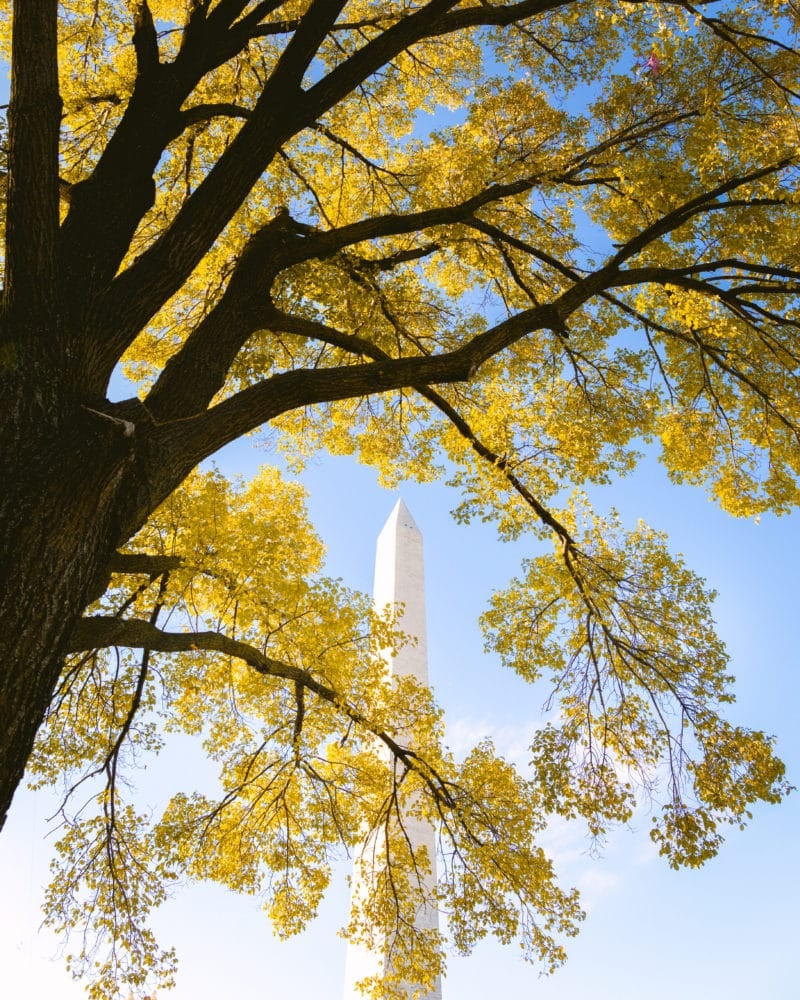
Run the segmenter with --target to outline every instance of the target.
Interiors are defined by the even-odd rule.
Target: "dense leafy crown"
[[[240,892],[260,893],[279,934],[298,932],[314,914],[338,851],[355,849],[369,829],[384,829],[386,865],[365,913],[353,913],[351,936],[388,935],[397,953],[395,980],[376,987],[382,997],[437,975],[445,942],[411,933],[427,859],[410,857],[402,817],[419,812],[437,824],[441,854],[436,898],[455,948],[466,953],[482,934],[521,940],[527,957],[554,968],[581,915],[575,894],[559,889],[537,839],[550,814],[584,818],[595,837],[631,816],[641,790],[662,804],[652,835],[671,865],[699,865],[717,850],[725,824],[744,824],[754,800],[777,801],[787,788],[767,735],[729,725],[718,712],[731,697],[725,650],[714,630],[708,590],[652,529],[594,515],[584,492],[631,471],[643,446],[658,447],[672,480],[702,485],[734,516],[788,511],[799,501],[800,447],[797,57],[793,4],[550,0],[65,0],[59,6],[60,166],[66,370],[79,371],[87,408],[147,438],[155,508],[134,517],[106,591],[80,624],[30,770],[34,783],[66,782],[65,823],[47,906],[54,927],[87,929],[72,969],[92,972],[94,997],[171,980],[175,958],[155,945],[145,919],[178,878],[214,879]],[[501,537],[549,540],[484,615],[488,647],[526,679],[551,683],[551,722],[532,737],[532,770],[524,777],[485,744],[455,761],[430,694],[410,684],[387,686],[379,652],[402,640],[365,600],[322,575],[322,548],[305,516],[301,489],[270,468],[246,486],[192,468],[232,438],[268,423],[291,463],[326,449],[376,465],[386,481],[447,475],[460,495],[457,517],[493,519]],[[196,734],[220,772],[218,792],[178,790],[161,816],[138,810],[122,778],[143,754],[156,754],[168,732]],[[138,386],[138,401],[105,403],[108,379],[119,362]]]

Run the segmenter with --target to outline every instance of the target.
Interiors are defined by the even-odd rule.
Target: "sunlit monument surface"
[[[393,657],[389,666],[392,676],[412,675],[424,684],[428,685],[428,673],[422,536],[402,498],[396,505],[378,537],[373,595],[376,608],[381,611],[388,605],[398,608],[397,626],[407,635],[415,637],[416,642],[407,642]],[[364,978],[381,974],[391,967],[391,950],[387,941],[382,946],[372,949],[352,944],[348,946],[345,976],[344,1000],[363,1000],[363,994],[356,989],[356,983]],[[435,830],[429,823],[407,816],[402,823],[416,851],[424,847],[433,869],[427,878],[428,886],[435,884]],[[374,838],[367,841],[355,859],[352,881],[352,895],[354,899],[368,896],[373,859],[380,854]],[[417,914],[416,923],[420,929],[438,930],[438,913],[433,906],[423,906]],[[437,980],[434,990],[422,994],[426,1000],[441,1000],[441,983]],[[418,984],[408,983],[406,987],[409,999],[419,990]]]

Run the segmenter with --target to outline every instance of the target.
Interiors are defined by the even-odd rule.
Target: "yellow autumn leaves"
[[[382,828],[388,858],[369,910],[354,914],[350,935],[395,937],[399,956],[392,981],[371,984],[382,1000],[398,995],[403,979],[431,983],[443,966],[442,940],[408,932],[426,891],[401,829],[409,811],[438,825],[442,857],[435,902],[446,913],[455,948],[467,953],[484,933],[521,940],[525,956],[553,969],[581,916],[575,894],[561,890],[536,840],[550,813],[583,818],[594,837],[630,817],[640,789],[664,789],[654,837],[671,864],[698,865],[718,849],[724,825],[743,823],[756,800],[776,801],[786,790],[782,767],[763,732],[729,726],[718,713],[731,697],[726,653],[713,628],[710,592],[654,530],[595,516],[578,492],[629,473],[643,448],[657,448],[673,480],[703,486],[735,516],[787,510],[798,503],[800,422],[796,130],[797,55],[764,39],[790,30],[787,5],[719,5],[732,28],[726,37],[703,13],[644,3],[521,5],[519,24],[489,4],[444,4],[423,39],[396,45],[397,34],[434,5],[352,0],[310,57],[302,86],[274,103],[286,122],[284,139],[191,275],[134,339],[121,361],[142,397],[218,303],[250,237],[275,216],[297,220],[297,242],[364,223],[352,239],[286,258],[247,302],[265,307],[245,332],[216,400],[288,377],[451,354],[487,335],[515,332],[457,382],[360,395],[285,412],[270,427],[293,469],[322,451],[354,455],[378,469],[384,483],[445,476],[458,492],[457,518],[493,521],[501,538],[551,539],[553,553],[533,557],[483,617],[489,648],[530,682],[545,678],[553,690],[554,718],[532,738],[532,771],[522,776],[483,742],[460,763],[448,752],[443,721],[430,693],[409,682],[389,686],[379,654],[403,640],[363,597],[323,575],[323,549],[305,513],[302,489],[268,468],[248,484],[230,484],[216,472],[194,473],[156,510],[125,551],[162,560],[152,572],[116,574],[92,613],[177,634],[174,651],[110,646],[69,658],[30,769],[34,783],[66,782],[69,798],[90,804],[69,812],[47,906],[54,927],[89,926],[88,946],[71,967],[95,975],[94,996],[111,996],[120,977],[138,988],[148,976],[169,984],[175,961],[146,931],[147,915],[179,877],[212,879],[237,891],[261,895],[279,934],[295,934],[314,916],[337,853]],[[144,6],[134,0],[66,0],[60,22],[63,194],[89,177],[129,106],[144,45],[157,46],[162,69],[180,60],[187,18],[205,5],[153,0],[149,41]],[[203,73],[174,115],[174,128],[154,167],[155,198],[129,242],[123,270],[163,236],[236,141],[309,5],[242,3],[237,15],[260,14],[250,35]],[[197,738],[217,771],[217,788],[173,788],[152,816],[130,802],[122,777],[142,753],[156,757],[171,733]],[[350,61],[385,51],[358,83],[314,118],[303,111]],[[633,68],[658,47],[659,76]],[[96,941],[112,944],[95,968]],[[409,747],[390,744],[396,734],[413,734]]]

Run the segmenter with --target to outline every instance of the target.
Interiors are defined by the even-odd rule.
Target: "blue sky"
[[[548,838],[563,881],[581,887],[588,916],[566,966],[552,978],[541,978],[509,948],[484,944],[468,959],[452,959],[444,988],[448,1000],[483,1000],[497,989],[507,996],[565,1000],[674,1000],[797,998],[795,955],[800,874],[797,858],[800,799],[796,794],[779,807],[760,807],[746,832],[733,831],[720,856],[700,871],[674,873],[658,858],[647,836],[648,815],[612,838],[602,859],[589,858],[581,831],[559,824]],[[800,695],[796,639],[799,518],[763,518],[760,524],[731,520],[697,490],[670,486],[656,461],[648,459],[636,477],[596,494],[599,503],[613,502],[629,525],[639,517],[669,532],[675,549],[720,592],[714,612],[729,649],[739,697],[730,714],[738,721],[774,733],[795,783],[800,775],[800,741],[796,719]],[[444,487],[407,484],[401,492],[425,538],[431,680],[446,711],[454,747],[491,734],[500,749],[524,762],[526,741],[541,718],[542,693],[528,688],[484,653],[475,622],[491,590],[504,584],[526,553],[523,545],[500,545],[487,525],[457,526],[448,515],[457,497]],[[157,917],[160,935],[178,948],[182,966],[173,1000],[208,1000],[235,995],[240,1000],[339,1000],[343,982],[344,944],[336,935],[347,906],[344,862],[337,883],[315,924],[301,937],[285,944],[274,939],[256,900],[240,899],[209,885],[181,891]],[[0,842],[0,964],[9,996],[71,1000],[85,995],[64,971],[57,941],[37,929],[48,855],[45,818],[50,803],[29,793],[19,796]],[[355,587],[370,590],[376,537],[398,494],[379,488],[371,471],[347,459],[322,461],[305,473],[313,519],[329,546],[328,571]],[[219,462],[227,471],[249,471],[270,456],[244,442],[228,450]],[[192,753],[182,744],[163,766],[173,773],[191,766]],[[153,775],[144,774],[141,793],[147,797]]]

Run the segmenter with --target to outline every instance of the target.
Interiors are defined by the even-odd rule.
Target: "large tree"
[[[12,67],[6,158],[4,282],[0,326],[2,408],[0,522],[0,818],[28,766],[34,783],[66,779],[65,834],[48,905],[55,924],[87,926],[79,973],[96,936],[112,944],[97,973],[97,991],[171,971],[146,930],[145,915],[181,873],[270,894],[272,919],[288,934],[314,914],[336,845],[354,846],[369,827],[384,826],[387,864],[371,909],[395,943],[398,973],[423,981],[437,972],[441,945],[408,932],[425,883],[402,835],[404,810],[425,812],[441,828],[442,872],[437,899],[460,950],[486,932],[521,938],[528,954],[555,966],[580,914],[574,895],[559,889],[535,838],[550,813],[585,817],[594,836],[631,815],[639,788],[662,799],[654,837],[672,865],[699,864],[718,849],[723,823],[743,824],[754,800],[777,801],[786,785],[767,736],[726,723],[718,709],[731,698],[724,648],[713,630],[709,592],[654,531],[594,516],[582,490],[630,472],[642,447],[658,447],[672,478],[704,486],[734,516],[789,511],[800,499],[800,384],[798,378],[797,106],[800,77],[792,3],[428,0],[16,0],[1,14]],[[291,465],[320,450],[355,453],[391,478],[448,476],[462,495],[457,515],[496,520],[500,536],[552,538],[552,553],[531,560],[484,617],[488,644],[527,679],[551,679],[553,722],[534,736],[532,774],[524,779],[483,744],[462,763],[452,760],[428,692],[385,684],[379,651],[404,640],[363,601],[320,574],[321,556],[297,486],[269,469],[247,488],[196,467],[232,439],[268,425]],[[219,796],[177,793],[162,817],[138,813],[120,778],[134,753],[156,752],[167,728],[199,734],[222,770]],[[108,384],[121,365],[138,395],[112,403]],[[351,934],[371,932],[355,913]]]

